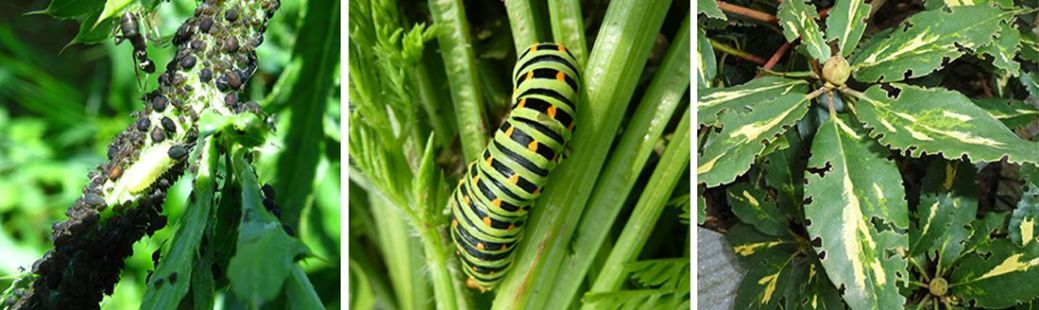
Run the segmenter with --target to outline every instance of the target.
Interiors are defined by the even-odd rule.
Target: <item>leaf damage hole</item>
[[[913,77],[913,70],[911,69],[909,69],[905,71],[903,75],[903,79],[907,80]]]
[[[899,89],[895,87],[888,83],[883,83],[885,84],[881,84],[881,88],[886,92],[889,98],[897,98],[901,92],[901,89]],[[911,74],[911,70],[908,70],[907,73]]]
[[[814,167],[807,167],[806,170],[807,172],[818,175],[820,177],[825,177],[826,173],[827,173],[833,169],[832,164],[828,161],[827,161],[825,166],[820,168]]]

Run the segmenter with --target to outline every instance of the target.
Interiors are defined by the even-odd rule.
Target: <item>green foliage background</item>
[[[46,14],[25,14],[53,5],[47,0],[3,2],[0,11],[0,254],[0,287],[7,288],[23,267],[27,269],[50,248],[50,225],[65,218],[64,212],[79,195],[87,180],[86,173],[105,159],[106,147],[117,133],[129,125],[131,112],[141,109],[143,93],[156,88],[158,74],[135,73],[130,43],[114,44],[108,23],[101,23],[94,37],[79,36],[80,41],[97,41],[89,45],[78,44],[65,47],[80,31],[81,19],[63,21]],[[301,264],[327,308],[339,308],[340,174],[340,123],[338,11],[326,16],[304,16],[309,3],[299,1],[284,1],[268,27],[264,43],[257,51],[260,68],[248,84],[243,100],[258,100],[266,112],[274,115],[277,130],[258,154],[256,167],[260,182],[274,184],[286,221],[296,221],[297,235],[313,254]],[[105,298],[102,308],[121,309],[137,308],[142,302],[145,276],[153,267],[151,254],[170,239],[187,202],[192,176],[187,174],[171,188],[164,212],[170,218],[168,227],[137,243],[113,295]],[[148,54],[161,72],[174,53],[168,39],[197,6],[195,1],[176,0],[167,2],[125,1],[132,8],[142,5],[155,5],[156,11],[146,16],[160,37],[149,43]],[[88,8],[101,8],[105,1],[74,2]],[[229,294],[221,294],[226,307],[241,303]],[[298,85],[331,85],[323,91]],[[286,302],[282,296],[272,306]]]

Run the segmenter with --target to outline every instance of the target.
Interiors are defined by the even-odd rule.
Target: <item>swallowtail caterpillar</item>
[[[546,182],[550,171],[560,163],[566,142],[571,138],[574,127],[575,106],[581,82],[576,60],[572,53],[560,44],[540,43],[531,46],[520,55],[513,72],[514,89],[512,98],[513,108],[508,117],[495,132],[493,138],[478,159],[469,164],[449,202],[452,214],[451,235],[470,287],[484,291],[492,289],[499,283],[512,263],[512,253],[519,241],[527,214]]]

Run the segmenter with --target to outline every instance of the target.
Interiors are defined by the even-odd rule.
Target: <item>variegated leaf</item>
[[[786,309],[833,309],[842,310],[846,308],[837,289],[828,278],[823,268],[817,259],[813,259],[807,266],[806,271],[805,280],[792,290],[788,290]]]
[[[962,94],[938,88],[930,89],[902,84],[891,84],[898,92],[893,98],[879,85],[869,88],[852,107],[858,118],[872,129],[871,136],[879,137],[879,141],[888,147],[902,151],[915,157],[924,154],[940,154],[947,159],[954,160],[966,156],[972,161],[994,162],[1006,158],[1013,163],[1039,163],[1039,143],[1021,139],[992,115],[975,105]]]
[[[697,0],[698,6],[697,5],[698,13],[704,14],[709,18],[724,20],[728,20],[726,16],[720,9],[717,4],[716,0]]]
[[[830,12],[826,22],[827,27],[826,32],[827,41],[837,41],[837,45],[840,55],[847,57],[855,49],[865,30],[866,26],[866,22],[872,7],[863,0],[837,0]]]
[[[984,4],[995,3],[1004,8],[1011,7],[1013,4],[1013,0],[925,0],[925,9],[928,10],[942,8],[948,8],[962,6],[970,6]]]
[[[737,291],[734,309],[772,309],[776,308],[787,287],[795,282],[793,266],[796,251],[796,244],[792,237],[788,235],[781,237],[763,235],[747,224],[737,224],[730,229],[727,238],[734,251],[748,271],[744,277]]]
[[[1039,97],[1039,72],[1029,72],[1022,74],[1019,78],[1021,82],[1025,87],[1030,94],[1035,97]]]
[[[728,199],[727,200],[733,213],[743,222],[751,225],[759,231],[768,235],[777,236],[782,236],[787,234],[788,220],[777,206],[776,202],[767,196],[765,191],[748,185],[744,183],[733,185],[727,188]]]
[[[714,78],[716,74],[717,64],[713,48],[706,37],[705,31],[703,27],[699,27],[697,30],[697,65],[697,88],[706,88],[710,87],[710,83]]]
[[[1039,211],[1039,189],[1032,183],[1029,190],[1025,192],[1011,216],[1008,227],[1011,239],[1018,245],[1023,247],[1028,246],[1033,243],[1039,242]]]
[[[810,97],[804,94],[791,94],[781,95],[771,100],[754,103],[750,112],[739,112],[735,111],[723,114],[720,119],[720,123],[723,128],[719,133],[711,133],[698,160],[697,173],[700,181],[710,187],[731,182],[749,169],[754,160],[764,149],[765,145],[798,121],[807,113]]]
[[[1003,23],[998,38],[989,44],[979,48],[978,53],[990,55],[993,59],[993,65],[998,68],[1013,76],[1018,76],[1020,73],[1020,63],[1014,59],[1020,50],[1021,37],[1019,31],[1009,23]]]
[[[904,232],[909,226],[908,209],[901,177],[895,164],[885,158],[887,151],[877,144],[842,115],[828,119],[819,129],[814,139],[806,176],[805,195],[810,202],[804,206],[808,232],[811,238],[821,239],[821,246],[816,248],[830,280],[839,287],[844,286],[844,301],[853,309],[900,309],[906,300],[898,291],[898,283],[906,273],[907,260],[902,256],[908,249],[908,238]]]
[[[807,90],[807,82],[803,80],[790,79],[768,76],[752,80],[744,84],[725,88],[700,89],[698,94],[697,107],[697,120],[699,126],[718,126],[719,115],[730,110],[746,112],[753,106],[788,93],[797,93],[804,94]]]
[[[797,130],[789,130],[779,138],[785,140],[789,147],[766,155],[762,163],[765,175],[764,179],[766,184],[777,191],[777,203],[789,218],[800,218],[804,216],[801,207],[803,200],[803,187],[804,169],[807,161],[801,155],[803,143]]]
[[[1021,58],[1034,62],[1039,62],[1039,34],[1031,31],[1025,31],[1020,33],[1021,35]]]
[[[998,33],[1000,23],[1013,15],[1018,11],[1003,11],[991,5],[977,5],[973,6],[952,7],[948,12],[944,9],[936,9],[915,14],[906,21],[908,29],[895,31],[885,38],[866,46],[852,57],[851,62],[853,66],[855,79],[863,82],[894,81],[927,75],[941,67],[944,59],[950,62],[964,54],[959,47],[971,49],[986,45],[993,40],[993,33]]]
[[[970,232],[968,228],[977,211],[977,200],[949,192],[927,194],[923,196],[917,209],[917,225],[910,229],[910,256],[914,257],[925,254],[937,259],[940,268],[948,267],[958,258],[964,247],[962,242],[968,238]]]
[[[999,239],[992,242],[990,256],[970,255],[961,260],[957,265],[951,276],[950,286],[950,293],[967,303],[973,299],[978,307],[993,309],[1010,307],[1016,304],[1034,299],[1039,295],[1039,285],[1034,285],[1039,277],[1039,242],[1033,242],[1023,248],[1015,245],[1008,239]]]
[[[1039,120],[1039,110],[1034,106],[1015,99],[1001,98],[988,98],[974,100],[975,104],[984,109],[994,117],[1001,121],[1005,125],[1010,128],[1018,128],[1027,126]]]
[[[802,43],[806,46],[808,54],[820,62],[824,62],[831,57],[831,53],[829,47],[824,41],[822,32],[816,21],[819,17],[814,5],[804,0],[787,0],[782,3],[777,14],[780,24],[783,28],[783,32],[788,42],[792,42],[800,37]]]
[[[995,239],[994,236],[1007,235],[1006,225],[1010,214],[1007,212],[990,212],[980,218],[973,221],[971,225],[971,236],[966,243],[967,247],[963,253],[972,253],[987,254],[991,251],[992,245],[995,241],[1003,239]]]

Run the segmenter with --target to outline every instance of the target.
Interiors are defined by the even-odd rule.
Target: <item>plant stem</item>
[[[770,58],[763,66],[763,70],[769,70],[773,68],[792,45],[790,42],[787,42],[782,45]]]
[[[585,32],[581,11],[580,0],[554,0],[548,2],[552,32],[554,40],[563,44],[572,52],[578,61],[579,67],[583,67],[587,58],[587,52]]]
[[[433,286],[437,309],[466,309],[469,307],[464,303],[464,299],[456,295],[456,283],[461,283],[461,281],[455,281],[453,274],[449,269],[452,264],[449,264],[449,250],[445,245],[443,236],[440,230],[434,226],[424,225],[420,225],[419,227],[425,251],[427,266],[429,270]]]
[[[723,1],[717,1],[719,7],[722,11],[743,16],[766,23],[774,24],[778,22],[778,18],[776,16],[742,6],[736,5]]]
[[[573,151],[572,157],[566,160],[552,173],[544,192],[529,215],[524,240],[515,251],[511,269],[500,284],[492,307],[496,309],[514,309],[525,308],[531,299],[545,299],[550,292],[543,289],[553,275],[542,272],[545,253],[557,255],[569,250],[570,240],[593,189],[616,134],[645,65],[654,42],[670,7],[672,1],[615,0],[610,4],[584,71],[583,86],[577,108],[576,127],[570,147]],[[536,300],[532,304],[543,303]]]
[[[463,152],[466,162],[475,159],[485,147],[487,140],[483,98],[478,76],[475,57],[470,36],[469,26],[465,14],[465,9],[460,0],[428,0],[429,8],[435,22],[444,26],[438,36],[438,40],[450,87]]]
[[[760,65],[765,65],[766,61],[759,57],[737,49],[726,44],[720,42],[713,39],[708,39],[713,48],[723,52]]]
[[[689,76],[690,52],[689,25],[690,21],[687,15],[659,68],[625,130],[616,149],[626,151],[613,153],[587,204],[596,207],[595,212],[584,212],[573,243],[573,250],[557,256],[551,253],[545,257],[545,272],[556,275],[546,305],[531,304],[534,308],[561,309],[573,303],[578,290],[596,257],[588,253],[598,253],[603,247],[605,241],[631,190],[658,142],[668,122],[673,118],[680,103],[690,84]],[[558,272],[564,265],[568,272]]]
[[[687,172],[690,158],[690,118],[687,112],[683,117],[671,141],[668,145],[637,203],[614,248],[589,292],[605,292],[617,290],[628,276],[623,267],[637,258],[650,235],[680,177]]]
[[[509,0],[504,2],[507,12],[514,42],[514,47],[518,54],[531,45],[542,41],[545,37],[539,25],[541,25],[539,15],[535,13],[534,4],[529,0]]]

